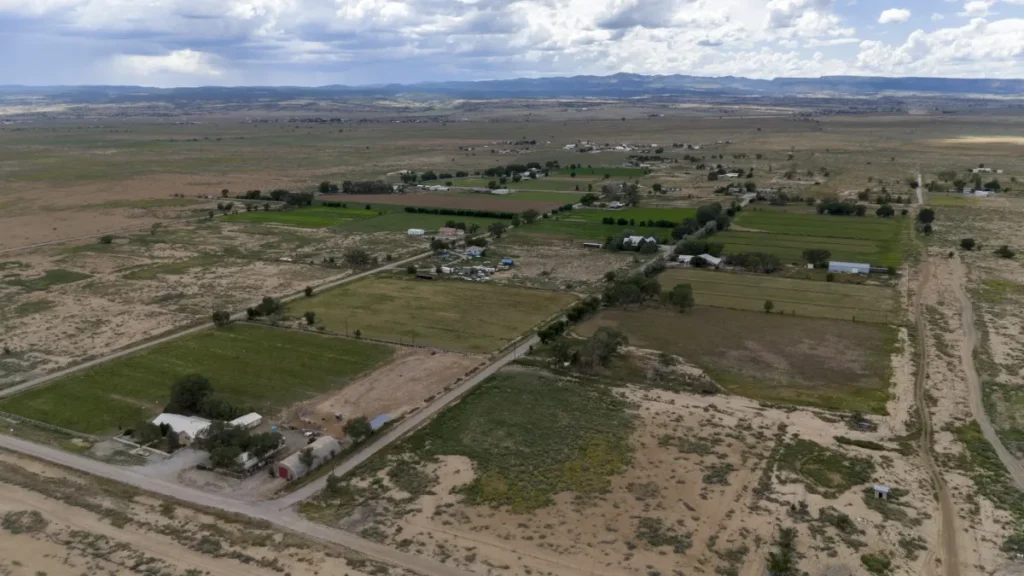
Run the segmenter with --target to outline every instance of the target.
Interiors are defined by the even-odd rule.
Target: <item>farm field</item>
[[[356,206],[365,204],[472,210],[487,210],[520,213],[532,208],[540,212],[546,212],[575,201],[578,197],[566,195],[560,199],[553,200],[547,199],[539,200],[522,197],[518,194],[498,195],[482,193],[466,193],[458,194],[423,192],[421,193],[381,195],[343,195],[321,196],[323,201],[342,202]]]
[[[721,385],[733,393],[764,400],[835,409],[884,414],[888,400],[889,356],[894,352],[895,329],[881,325],[814,318],[805,318],[698,306],[685,314],[668,313],[660,309],[632,310],[607,310],[580,325],[576,331],[587,337],[603,325],[617,328],[627,335],[631,345],[675,354],[699,366]]]
[[[583,178],[590,177],[603,179],[605,175],[609,175],[609,179],[624,178],[639,178],[645,176],[645,170],[641,168],[618,166],[577,166],[577,168],[562,167],[551,171],[553,176],[571,177],[572,172],[576,173],[577,178]]]
[[[734,225],[744,230],[727,230],[716,236],[716,240],[726,243],[726,254],[756,251],[766,251],[777,255],[786,263],[802,263],[802,251],[809,248],[823,248],[832,251],[832,260],[866,262],[879,267],[898,267],[902,260],[901,238],[906,216],[885,219],[872,216],[850,217],[792,213],[772,210],[756,210],[748,209],[739,214],[734,221]]]
[[[420,281],[408,279],[373,277],[288,304],[287,312],[297,317],[308,311],[316,312],[316,318],[332,331],[353,333],[358,329],[362,336],[419,345],[425,345],[457,351],[483,354],[495,351],[574,301],[576,297],[571,294],[453,280]]]
[[[275,413],[291,404],[345,385],[355,377],[389,361],[394,353],[389,346],[244,324],[235,324],[225,328],[206,331],[83,371],[12,397],[0,403],[0,410],[89,434],[110,434],[157,415],[168,401],[172,382],[183,375],[198,373],[210,378],[216,396],[266,414]]]
[[[272,223],[302,227],[317,228],[337,226],[356,220],[360,220],[377,216],[378,210],[368,210],[364,208],[345,208],[310,207],[293,210],[283,211],[260,211],[246,212],[225,216],[221,220],[225,222]]]
[[[675,222],[681,222],[696,215],[696,210],[687,208],[632,208],[619,210],[584,209],[563,213],[553,218],[541,220],[531,226],[523,226],[512,231],[511,235],[535,235],[558,236],[597,242],[602,242],[609,236],[618,236],[625,231],[631,231],[639,235],[651,235],[661,240],[671,240],[671,228],[639,226],[641,222],[664,220]],[[602,218],[611,217],[617,219],[624,218],[635,223],[630,225],[608,225],[602,223]]]
[[[511,190],[585,193],[587,184],[598,185],[599,180],[593,179],[570,178],[567,174],[565,177],[546,177],[534,179],[526,179],[516,182],[509,180],[504,184],[499,184],[499,188],[506,188]],[[476,177],[451,180],[453,188],[487,188],[492,181],[498,181],[498,178]],[[448,181],[438,181],[436,182],[429,182],[426,184],[444,184]],[[581,190],[576,190],[577,186]]]
[[[501,222],[508,224],[510,220],[474,217],[424,214],[400,212],[390,212],[379,216],[356,221],[352,221],[338,227],[338,230],[348,232],[372,233],[379,232],[405,232],[411,228],[419,228],[429,232],[436,231],[451,221],[462,222],[468,224],[478,224],[483,231],[493,222]]]
[[[672,268],[660,274],[659,279],[665,292],[680,283],[690,283],[699,305],[740,310],[763,311],[765,300],[772,300],[774,313],[788,315],[891,324],[899,319],[896,309],[897,303],[894,290],[886,287],[782,278],[761,274],[746,274],[688,268]]]

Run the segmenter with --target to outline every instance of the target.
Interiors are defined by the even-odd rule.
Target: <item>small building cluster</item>
[[[278,463],[276,469],[278,477],[290,481],[298,479],[310,473],[332,459],[343,451],[341,442],[330,436],[322,436],[302,450],[292,454]],[[303,454],[307,449],[313,458],[307,463]]]
[[[694,266],[694,260],[701,260],[706,268],[721,268],[723,264],[723,259],[709,254],[703,254],[699,255],[682,255],[678,256],[677,261],[684,266]]]
[[[828,266],[828,271],[832,273],[866,275],[871,272],[871,268],[870,264],[862,263],[854,263],[835,261],[831,261]]]
[[[211,426],[211,421],[197,416],[190,416],[168,413],[162,413],[152,420],[152,423],[158,426],[167,426],[178,435],[179,442],[184,446],[190,444]],[[227,423],[232,426],[245,429],[251,429],[259,426],[262,422],[262,416],[257,413],[249,413]]]

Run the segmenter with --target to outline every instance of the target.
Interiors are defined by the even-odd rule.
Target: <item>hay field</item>
[[[675,354],[696,364],[731,392],[758,399],[835,409],[884,414],[889,396],[889,355],[894,351],[895,329],[873,324],[730,310],[700,306],[686,313],[667,313],[664,309],[607,310],[580,325],[576,332],[587,337],[603,325],[625,331],[631,345]]]
[[[300,316],[307,311],[315,312],[317,319],[332,331],[354,333],[358,329],[362,336],[419,345],[424,345],[471,353],[490,353],[510,342],[538,323],[566,307],[577,298],[572,294],[453,280],[420,281],[409,279],[373,277],[320,293],[312,297],[290,303],[286,310],[289,315]]]
[[[12,397],[0,403],[1,410],[89,434],[109,434],[155,416],[169,400],[172,383],[183,375],[198,373],[210,379],[216,395],[240,406],[250,407],[265,414],[273,414],[295,402],[308,399],[346,384],[359,375],[391,360],[394,351],[385,345],[243,324],[238,324],[185,337],[72,375]]]
[[[774,304],[773,313],[787,315],[888,324],[899,321],[895,291],[887,287],[783,278],[761,274],[748,274],[688,268],[673,268],[659,275],[663,290],[668,291],[677,284],[688,283],[693,287],[696,300],[700,305],[763,312],[765,300],[770,300]]]

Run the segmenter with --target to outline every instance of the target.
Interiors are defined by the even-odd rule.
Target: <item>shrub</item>
[[[973,250],[977,244],[973,238],[964,238],[960,241],[960,245],[962,249],[969,251]]]
[[[826,274],[826,281],[829,282],[834,282],[835,280],[835,274],[830,272]]]
[[[411,275],[413,275],[417,274],[417,267],[413,264],[409,264],[406,268],[406,272]]]
[[[99,239],[99,243],[107,245],[112,244],[113,240],[114,240],[114,236],[110,235],[104,235]]]
[[[861,556],[861,560],[867,571],[873,574],[880,575],[887,574],[891,566],[891,561],[887,557],[874,554],[866,554]]]
[[[1015,252],[1007,245],[1003,245],[994,252],[1002,258],[1011,259],[1015,257]]]

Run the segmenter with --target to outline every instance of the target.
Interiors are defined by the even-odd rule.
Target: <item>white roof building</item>
[[[248,429],[258,427],[262,422],[262,417],[260,414],[253,412],[237,418],[227,424],[237,427]]]
[[[292,454],[277,464],[278,477],[288,480],[294,480],[300,478],[324,464],[342,451],[342,445],[338,440],[330,436],[322,436],[304,449],[310,449],[314,458],[312,467],[303,465],[301,456],[302,450]]]
[[[870,264],[864,263],[854,263],[833,261],[829,263],[828,271],[835,273],[860,274],[869,274],[871,269]]]
[[[629,236],[624,240],[624,244],[631,246],[638,246],[642,243],[647,242],[652,242],[657,244],[657,239],[653,237]]]
[[[408,230],[408,235],[413,236],[423,236],[425,235],[425,231],[426,230],[413,228]]]
[[[202,418],[166,413],[162,413],[151,422],[158,426],[167,425],[187,443],[195,440],[195,438],[209,427],[211,423],[210,421]]]
[[[710,265],[714,267],[718,267],[722,264],[722,259],[705,253],[698,256]]]

